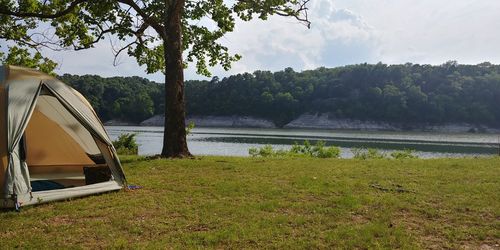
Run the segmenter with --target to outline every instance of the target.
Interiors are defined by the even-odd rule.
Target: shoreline
[[[193,122],[195,127],[206,128],[216,127],[225,128],[240,128],[287,129],[327,130],[348,131],[397,132],[428,132],[451,133],[478,133],[491,134],[500,133],[500,128],[496,128],[485,125],[479,125],[464,123],[423,124],[394,123],[378,121],[364,121],[353,119],[332,119],[326,114],[306,114],[300,116],[282,127],[277,126],[270,120],[248,116],[191,116],[186,119],[186,124]],[[130,126],[153,127],[163,127],[164,115],[156,115],[140,123],[125,122],[117,120],[111,120],[104,123],[105,126]]]

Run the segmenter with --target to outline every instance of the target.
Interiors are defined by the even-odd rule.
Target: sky
[[[500,29],[499,0],[311,0],[309,6],[309,18],[312,23],[310,30],[292,18],[274,17],[266,21],[254,20],[250,22],[238,21],[234,32],[227,35],[220,41],[233,52],[244,56],[227,72],[217,66],[211,70],[214,75],[222,77],[234,74],[259,70],[278,71],[290,66],[297,71],[322,67],[334,67],[352,64],[381,62],[389,64],[396,64],[409,62],[423,64],[441,64],[452,59],[464,64],[475,64],[487,61],[500,65]],[[100,43],[93,49],[76,52],[46,52],[50,57],[59,63],[56,73],[86,74],[97,74],[103,76],[125,76],[138,75],[162,83],[164,78],[160,73],[148,75],[131,57],[121,56],[119,66],[113,66],[113,55],[110,43],[105,41]],[[185,72],[185,79],[207,79],[196,74],[194,67],[189,67]]]

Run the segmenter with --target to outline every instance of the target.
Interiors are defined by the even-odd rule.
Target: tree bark
[[[164,40],[165,74],[165,93],[166,97],[165,104],[165,121],[163,147],[161,157],[187,157],[191,156],[187,146],[185,116],[185,107],[184,84],[182,50],[182,31],[181,20],[184,7],[184,0],[174,0],[172,5],[169,8],[165,17],[165,27],[167,36]]]

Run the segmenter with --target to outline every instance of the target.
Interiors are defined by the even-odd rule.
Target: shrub
[[[190,135],[192,130],[193,129],[195,128],[195,124],[192,120],[191,123],[190,121],[186,128],[186,135]]]
[[[128,133],[124,134],[121,134],[118,138],[117,140],[113,141],[113,144],[116,150],[119,155],[137,155],[138,153],[138,145],[135,138],[136,134],[134,133]]]
[[[266,145],[260,148],[250,148],[249,150],[249,154],[254,157],[259,156],[265,157],[269,157],[269,156],[273,155],[273,149],[271,145]]]
[[[415,151],[414,150],[406,149],[405,150],[395,151],[390,154],[392,158],[397,159],[414,159],[419,157],[413,153],[415,153]]]
[[[282,149],[276,150],[275,151],[271,145],[266,145],[260,148],[250,148],[249,150],[249,154],[253,157],[261,156],[262,157],[272,157],[285,156],[289,153],[285,150],[280,150]]]
[[[379,151],[379,150],[372,148],[367,148],[369,149],[363,148],[353,148],[351,151],[353,152],[355,160],[356,159],[360,159],[364,160],[369,159],[381,159],[386,158],[386,154]]]
[[[332,146],[330,147],[325,147],[318,151],[317,156],[319,158],[339,158],[340,156],[340,149],[341,148]]]
[[[389,156],[387,154],[383,153],[376,149],[371,148],[365,149],[367,148],[353,148],[352,150],[355,159],[360,159],[364,160],[369,159],[382,159],[386,158],[399,159],[411,159],[418,158],[418,156],[414,154],[415,152],[416,151],[408,149],[396,151],[391,152]]]
[[[277,150],[274,150],[271,145],[266,145],[260,148],[249,148],[249,154],[253,157],[261,156],[262,157],[304,157],[327,158],[339,158],[340,154],[340,149],[334,146],[326,147],[324,141],[319,141],[313,146],[307,140],[301,145],[295,143],[290,150],[285,150],[281,149]]]

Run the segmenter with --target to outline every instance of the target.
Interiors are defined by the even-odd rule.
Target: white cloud
[[[268,70],[279,70],[289,66],[299,70],[310,69],[322,66],[335,66],[350,63],[356,63],[360,60],[374,61],[373,56],[376,52],[376,45],[378,41],[372,28],[363,21],[362,17],[347,9],[336,9],[329,0],[315,0],[310,7],[309,17],[313,23],[310,30],[293,18],[275,17],[265,21],[255,20],[251,22],[238,22],[237,31],[227,36],[223,42],[235,52],[243,55],[243,59],[235,64],[230,73],[253,71],[257,69]],[[335,55],[343,55],[338,57]]]
[[[391,63],[400,63],[409,62],[438,64],[450,60],[457,60],[462,63],[477,63],[485,61],[500,63],[500,49],[497,45],[500,41],[500,33],[497,26],[500,21],[500,17],[497,13],[500,8],[500,1],[492,0],[478,0],[474,1],[466,0],[421,0],[417,1],[409,0],[344,0],[337,1],[338,5],[347,8],[351,8],[364,18],[367,23],[376,30],[377,35],[380,40],[380,61]]]
[[[145,73],[144,69],[139,67],[134,58],[129,57],[126,53],[122,53],[117,60],[117,66],[113,65],[114,56],[112,48],[108,40],[106,40],[96,44],[94,48],[77,51],[65,51],[63,52],[44,50],[47,55],[58,63],[58,73],[85,74],[94,74],[106,77],[117,76],[143,76],[154,80],[164,82],[164,77],[160,73],[149,75]]]
[[[256,20],[249,22],[238,22],[235,31],[222,39],[223,43],[229,47],[231,52],[241,54],[244,58],[235,64],[228,73],[217,67],[213,70],[214,75],[224,76],[230,74],[258,70],[280,70],[286,67],[292,67],[297,70],[310,69],[321,66],[332,67],[342,65],[368,62],[403,63],[407,62],[439,64],[449,60],[457,60],[462,63],[477,63],[485,61],[500,63],[500,32],[497,27],[500,22],[500,17],[497,13],[500,8],[500,0],[417,0],[311,0],[310,5],[309,17],[312,22],[311,30],[291,18],[273,17],[266,21]],[[100,43],[95,49],[77,52],[52,53],[53,57],[61,63],[60,72],[80,74],[98,74],[106,76],[119,75],[147,75],[137,65],[134,59],[125,56],[121,58],[121,63],[117,68],[112,65],[113,55],[108,42]],[[200,78],[192,67],[186,70],[186,79]],[[164,81],[161,73],[146,77],[159,81]]]

